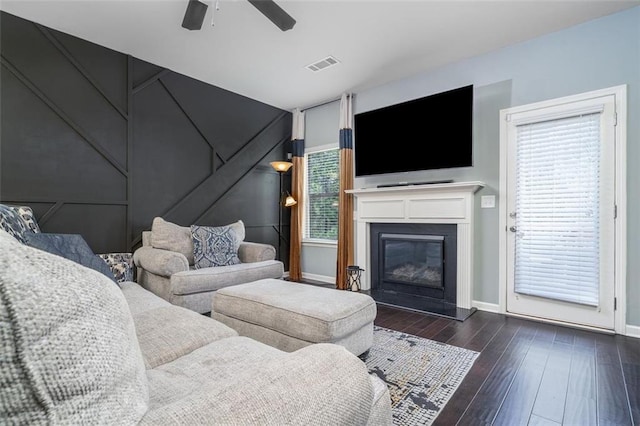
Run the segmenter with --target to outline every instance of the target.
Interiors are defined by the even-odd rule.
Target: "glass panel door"
[[[507,312],[528,316],[608,329],[614,329],[615,199],[615,98],[612,94],[570,102],[560,101],[515,108],[507,123],[507,296]]]

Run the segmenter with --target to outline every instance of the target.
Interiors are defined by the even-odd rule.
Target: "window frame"
[[[324,144],[305,148],[304,161],[304,204],[302,226],[303,224],[303,233],[302,243],[306,245],[323,246],[337,246],[337,238],[333,240],[314,238],[308,237],[307,221],[309,214],[309,209],[311,205],[310,201],[309,192],[309,155],[321,152],[334,150],[338,152],[338,159],[339,157],[339,147],[335,144]],[[336,165],[339,173],[339,160]],[[339,189],[335,194],[339,196]]]

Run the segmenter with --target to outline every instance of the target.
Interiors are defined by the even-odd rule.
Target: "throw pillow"
[[[5,231],[21,243],[26,243],[26,235],[28,231],[26,224],[19,214],[13,207],[2,204],[0,204],[0,228]]]
[[[191,229],[194,251],[194,265],[196,269],[211,267],[232,265],[241,263],[237,253],[241,242],[238,238],[234,229],[229,226],[212,227],[192,225]]]
[[[24,223],[27,229],[34,233],[40,233],[41,231],[38,224],[32,209],[27,206],[12,206],[12,209],[17,212],[20,217]]]
[[[244,241],[245,237],[245,228],[244,224],[242,220],[239,220],[235,222],[228,225],[227,226],[231,227],[236,233],[237,238],[240,242]]]
[[[0,423],[13,424],[138,424],[148,409],[148,386],[143,358],[138,342],[134,323],[127,303],[122,292],[101,274],[83,267],[73,262],[17,242],[4,231],[0,231],[0,355],[0,409],[2,416]]]
[[[101,259],[106,262],[115,278],[117,283],[121,283],[127,281],[134,281],[134,270],[133,257],[132,253],[107,253],[105,254],[97,254]]]
[[[26,233],[26,244],[30,246],[65,258],[97,271],[108,277],[112,282],[116,281],[114,275],[105,261],[94,253],[81,235],[74,234]]]
[[[153,219],[151,231],[151,246],[157,248],[171,251],[181,253],[187,258],[189,265],[194,265],[194,251],[190,228],[180,226],[176,224],[166,221],[163,218],[157,217]]]

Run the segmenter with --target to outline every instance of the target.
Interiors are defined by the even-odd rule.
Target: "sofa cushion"
[[[190,228],[181,226],[167,221],[160,217],[153,218],[151,233],[151,247],[177,252],[183,254],[187,259],[189,265],[193,265],[194,261],[193,250],[193,245]]]
[[[145,362],[146,368],[154,368],[158,366],[175,360],[209,343],[228,337],[237,336],[237,332],[222,323],[182,307],[174,306],[166,306],[133,315],[138,339]]]
[[[81,235],[75,234],[28,233],[25,233],[26,243],[32,247],[66,258],[86,267],[96,270],[115,282],[115,277],[110,268],[105,261],[93,252]]]
[[[265,278],[281,278],[283,275],[283,264],[279,261],[271,260],[262,262],[242,263],[233,265],[192,270],[175,273],[171,277],[171,290],[174,295],[185,295],[213,291],[226,287],[249,282]]]
[[[120,289],[102,274],[81,266],[74,262],[19,243],[0,230],[0,384],[0,419],[9,424],[136,424],[148,409],[148,387],[144,365],[128,305]]]
[[[215,227],[192,225],[191,229],[194,251],[194,265],[196,269],[233,265],[241,263],[238,255],[238,251],[241,241],[238,237],[235,230],[230,226],[225,226]]]
[[[26,243],[26,235],[28,231],[27,225],[15,208],[0,203],[0,229],[6,232],[17,240],[22,243]]]
[[[374,395],[371,380],[364,363],[340,346],[327,344],[313,345],[292,353],[285,353],[245,337],[231,337],[207,345],[170,363],[148,371],[150,386],[150,409],[140,424],[167,424],[272,425],[365,425],[371,411]]]
[[[140,286],[138,283],[132,282],[123,282],[121,285],[122,292],[129,306],[130,311],[133,316],[151,310],[172,305],[167,301]]]

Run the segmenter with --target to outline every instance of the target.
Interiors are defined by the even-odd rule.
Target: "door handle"
[[[514,233],[517,232],[517,227],[515,226],[511,226],[509,229],[510,231]]]

